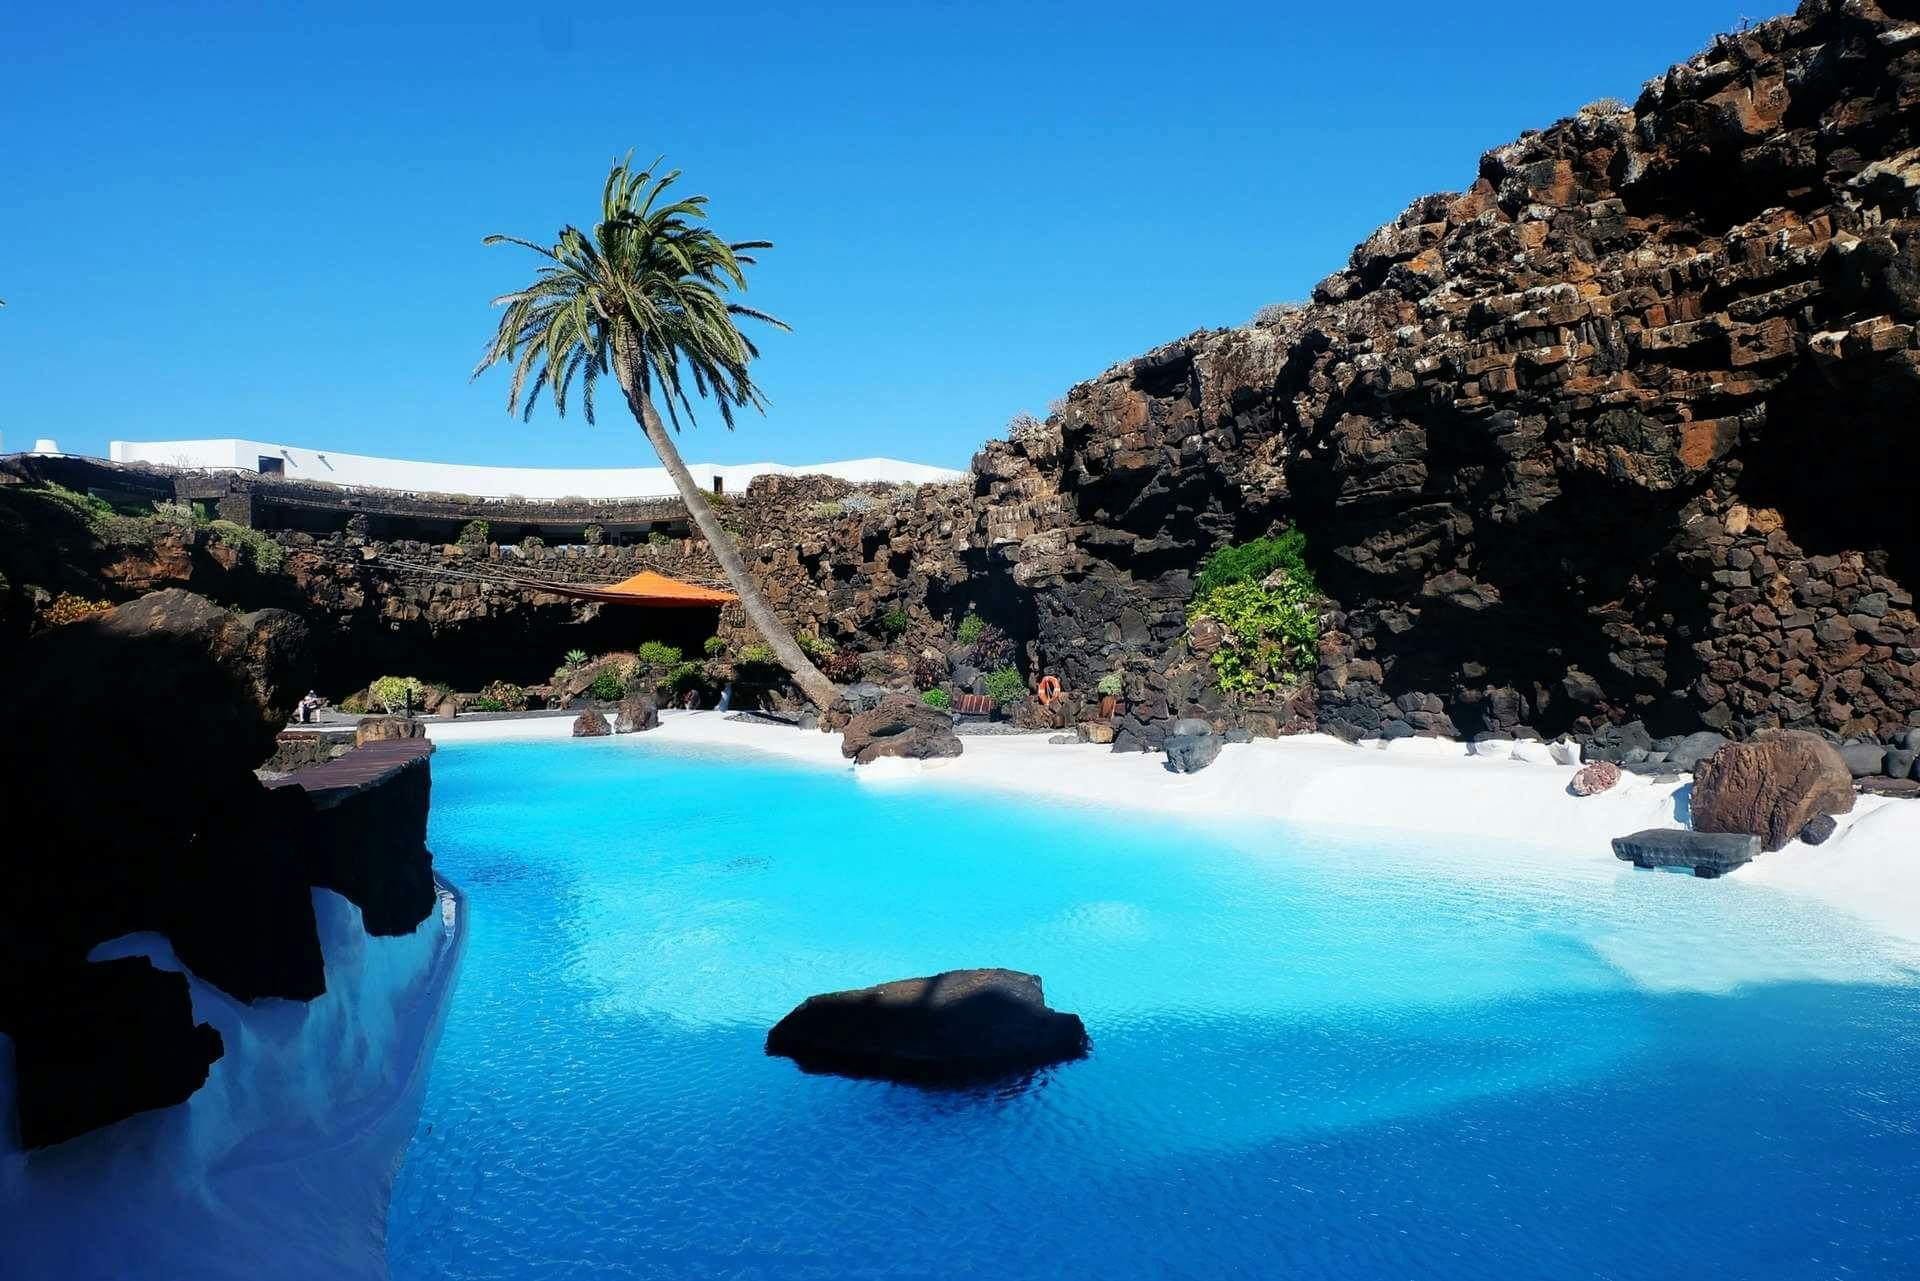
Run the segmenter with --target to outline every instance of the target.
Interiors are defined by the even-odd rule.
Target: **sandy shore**
[[[1226,746],[1213,766],[1194,776],[1171,774],[1158,754],[1114,753],[1100,745],[1051,745],[1043,735],[969,737],[958,759],[926,763],[886,761],[860,770],[858,777],[873,785],[910,785],[918,780],[1015,792],[1050,801],[1193,815],[1230,814],[1308,824],[1337,824],[1415,832],[1475,835],[1514,847],[1516,857],[1537,858],[1543,850],[1570,860],[1592,860],[1634,874],[1611,853],[1611,837],[1650,827],[1684,827],[1688,785],[1626,775],[1617,787],[1597,797],[1575,798],[1567,788],[1575,767],[1470,756],[1463,744],[1421,739],[1356,746],[1318,735]],[[1832,839],[1817,849],[1794,843],[1735,872],[1734,877],[1817,898],[1911,944],[1920,945],[1920,802],[1861,796]],[[745,751],[835,770],[854,769],[838,754],[839,736],[728,720],[720,713],[667,711],[657,731],[619,741]],[[569,718],[430,723],[430,737],[448,743],[569,737]]]

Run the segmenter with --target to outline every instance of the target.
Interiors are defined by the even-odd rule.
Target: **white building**
[[[199,469],[248,471],[297,479],[410,492],[538,499],[639,497],[674,494],[674,488],[665,468],[525,468],[481,466],[392,459],[230,438],[180,441],[110,442],[111,461]],[[691,472],[701,487],[732,493],[743,491],[751,480],[763,474],[823,474],[854,482],[923,483],[957,480],[964,472],[881,457],[799,465],[771,463],[725,464],[689,463]]]

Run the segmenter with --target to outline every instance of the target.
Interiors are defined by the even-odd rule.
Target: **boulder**
[[[647,731],[658,728],[660,722],[658,708],[653,698],[630,694],[619,703],[613,728],[615,734],[624,734]]]
[[[1587,765],[1578,770],[1569,784],[1570,791],[1576,796],[1585,797],[1599,794],[1612,788],[1618,783],[1621,777],[1621,767],[1610,762],[1598,761]]]
[[[915,759],[947,758],[960,755],[964,747],[954,731],[951,713],[927,705],[912,695],[898,694],[888,696],[868,710],[856,714],[848,724],[843,737],[842,755],[862,765],[884,757]]]
[[[1823,844],[1833,835],[1837,827],[1837,821],[1830,815],[1818,815],[1809,821],[1799,834],[1799,839],[1807,845],[1816,846]]]
[[[1668,761],[1683,772],[1691,772],[1703,761],[1709,758],[1727,744],[1728,740],[1724,735],[1711,731],[1700,731],[1685,736],[1669,752]]]
[[[1894,779],[1903,779],[1915,776],[1916,759],[1920,759],[1920,754],[1908,749],[1895,748],[1887,751],[1883,768],[1883,773],[1886,777]]]
[[[1116,736],[1112,723],[1101,721],[1090,721],[1080,724],[1080,731],[1085,741],[1097,744],[1111,744]]]
[[[1618,763],[1629,753],[1636,750],[1643,752],[1652,751],[1653,741],[1643,722],[1635,720],[1622,725],[1607,725],[1594,732],[1583,745],[1583,754],[1587,761],[1606,761]]]
[[[1040,977],[999,968],[954,971],[810,997],[777,1023],[767,1037],[766,1053],[791,1058],[805,1070],[929,1083],[990,1080],[1085,1056],[1089,1042],[1080,1017],[1047,1007]]]
[[[425,724],[417,718],[397,715],[363,717],[355,726],[355,746],[376,742],[425,738]]]
[[[841,695],[846,701],[852,715],[856,717],[877,707],[890,696],[887,688],[876,683],[863,681],[851,684],[843,688]]]
[[[1224,743],[1221,736],[1208,732],[1198,734],[1177,732],[1165,740],[1166,766],[1170,772],[1188,774],[1195,773],[1209,766],[1218,756]]]
[[[573,722],[571,733],[573,737],[595,737],[611,735],[612,730],[604,716],[595,708],[587,708]]]
[[[1776,730],[1764,732],[1748,743],[1730,743],[1697,767],[1690,803],[1694,829],[1701,832],[1751,834],[1761,837],[1765,851],[1778,851],[1819,815],[1850,813],[1855,799],[1852,776],[1838,749],[1817,735],[1802,731]]]
[[[1759,837],[1740,833],[1712,833],[1674,829],[1650,829],[1613,839],[1612,844],[1616,856],[1641,868],[1683,867],[1691,869],[1698,878],[1714,878],[1736,869],[1748,862],[1760,852]]]
[[[1881,776],[1885,771],[1887,749],[1883,744],[1868,742],[1843,744],[1837,751],[1851,777],[1858,778]]]

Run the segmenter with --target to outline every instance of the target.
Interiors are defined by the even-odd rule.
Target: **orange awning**
[[[567,595],[610,603],[643,605],[659,607],[716,607],[736,602],[736,594],[677,580],[652,571],[642,571],[620,582],[605,586],[574,585],[545,587]]]

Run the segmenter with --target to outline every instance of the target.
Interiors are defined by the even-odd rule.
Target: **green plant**
[[[813,504],[809,510],[810,516],[816,520],[827,520],[839,518],[847,512],[843,503],[839,501],[824,501]]]
[[[467,706],[467,710],[479,712],[500,712],[510,710],[501,700],[483,695],[478,695]]]
[[[369,705],[363,692],[355,692],[341,701],[339,705],[339,711],[349,715],[362,715],[368,713]]]
[[[961,621],[956,629],[956,638],[961,645],[970,646],[976,642],[986,626],[985,620],[976,613],[970,612]]]
[[[907,613],[902,608],[894,607],[885,612],[880,621],[880,629],[887,637],[896,639],[907,631],[911,621]]]
[[[458,532],[457,541],[460,545],[471,547],[484,547],[489,543],[490,525],[486,520],[476,519],[465,523]]]
[[[668,546],[674,541],[671,536],[664,532],[656,530],[649,533],[647,540],[650,546]]]
[[[727,648],[726,642],[722,637],[715,635],[707,638],[703,643],[703,651],[708,658],[716,658],[724,654]]]
[[[523,551],[531,551],[545,547],[544,539],[540,536],[535,534],[528,534],[521,539],[520,546]]]
[[[986,692],[996,705],[1003,708],[1025,697],[1027,689],[1024,679],[1013,665],[998,667],[986,676]]]
[[[1123,691],[1123,676],[1117,672],[1110,672],[1099,679],[1096,686],[1096,692],[1103,697],[1118,697]]]
[[[285,560],[285,548],[274,538],[258,530],[224,519],[211,521],[208,528],[216,539],[226,545],[244,551],[255,569],[264,572],[272,572],[281,568]]]
[[[1225,636],[1210,660],[1218,688],[1229,694],[1271,694],[1297,684],[1316,662],[1320,625],[1317,593],[1290,577],[1270,588],[1259,581],[1242,581],[1221,586],[1196,600],[1187,612],[1190,623],[1206,615],[1220,624]]]
[[[584,527],[582,536],[584,541],[587,545],[594,546],[602,545],[605,541],[605,529],[603,525],[596,523],[589,523]]]
[[[681,662],[684,654],[680,648],[656,640],[642,643],[637,649],[636,656],[641,664],[665,667],[670,667]]]
[[[485,710],[523,711],[528,705],[528,695],[522,686],[505,681],[494,681],[481,688],[475,707],[481,699],[498,705]]]
[[[948,711],[952,705],[951,698],[944,689],[934,688],[923,691],[921,695],[922,704]]]
[[[420,707],[427,687],[417,678],[409,676],[383,676],[373,681],[368,690],[370,701],[389,714],[400,712],[409,706]]]
[[[743,665],[770,664],[775,661],[773,652],[769,646],[762,644],[755,644],[743,647],[738,657],[738,664]]]
[[[600,701],[617,701],[623,697],[626,691],[627,680],[619,672],[611,667],[596,674],[586,692],[593,698]]]
[[[155,500],[152,504],[152,516],[156,521],[184,528],[193,528],[202,523],[191,503],[162,500]]]
[[[984,624],[976,633],[974,639],[968,648],[971,663],[978,668],[987,668],[1002,665],[1012,653],[1012,641],[1005,631],[993,624]]]
[[[1311,571],[1304,559],[1306,539],[1299,529],[1289,529],[1276,536],[1257,539],[1245,544],[1221,546],[1205,561],[1196,581],[1196,596],[1204,596],[1224,586],[1250,581],[1260,582],[1279,569],[1284,569],[1289,579],[1310,594],[1316,594],[1318,589]]]
[[[582,650],[576,648],[567,651],[563,657],[562,670],[575,670],[585,665],[588,661],[588,655]]]
[[[837,647],[830,641],[808,632],[801,632],[795,636],[796,641],[807,656],[817,662],[834,653]]]

